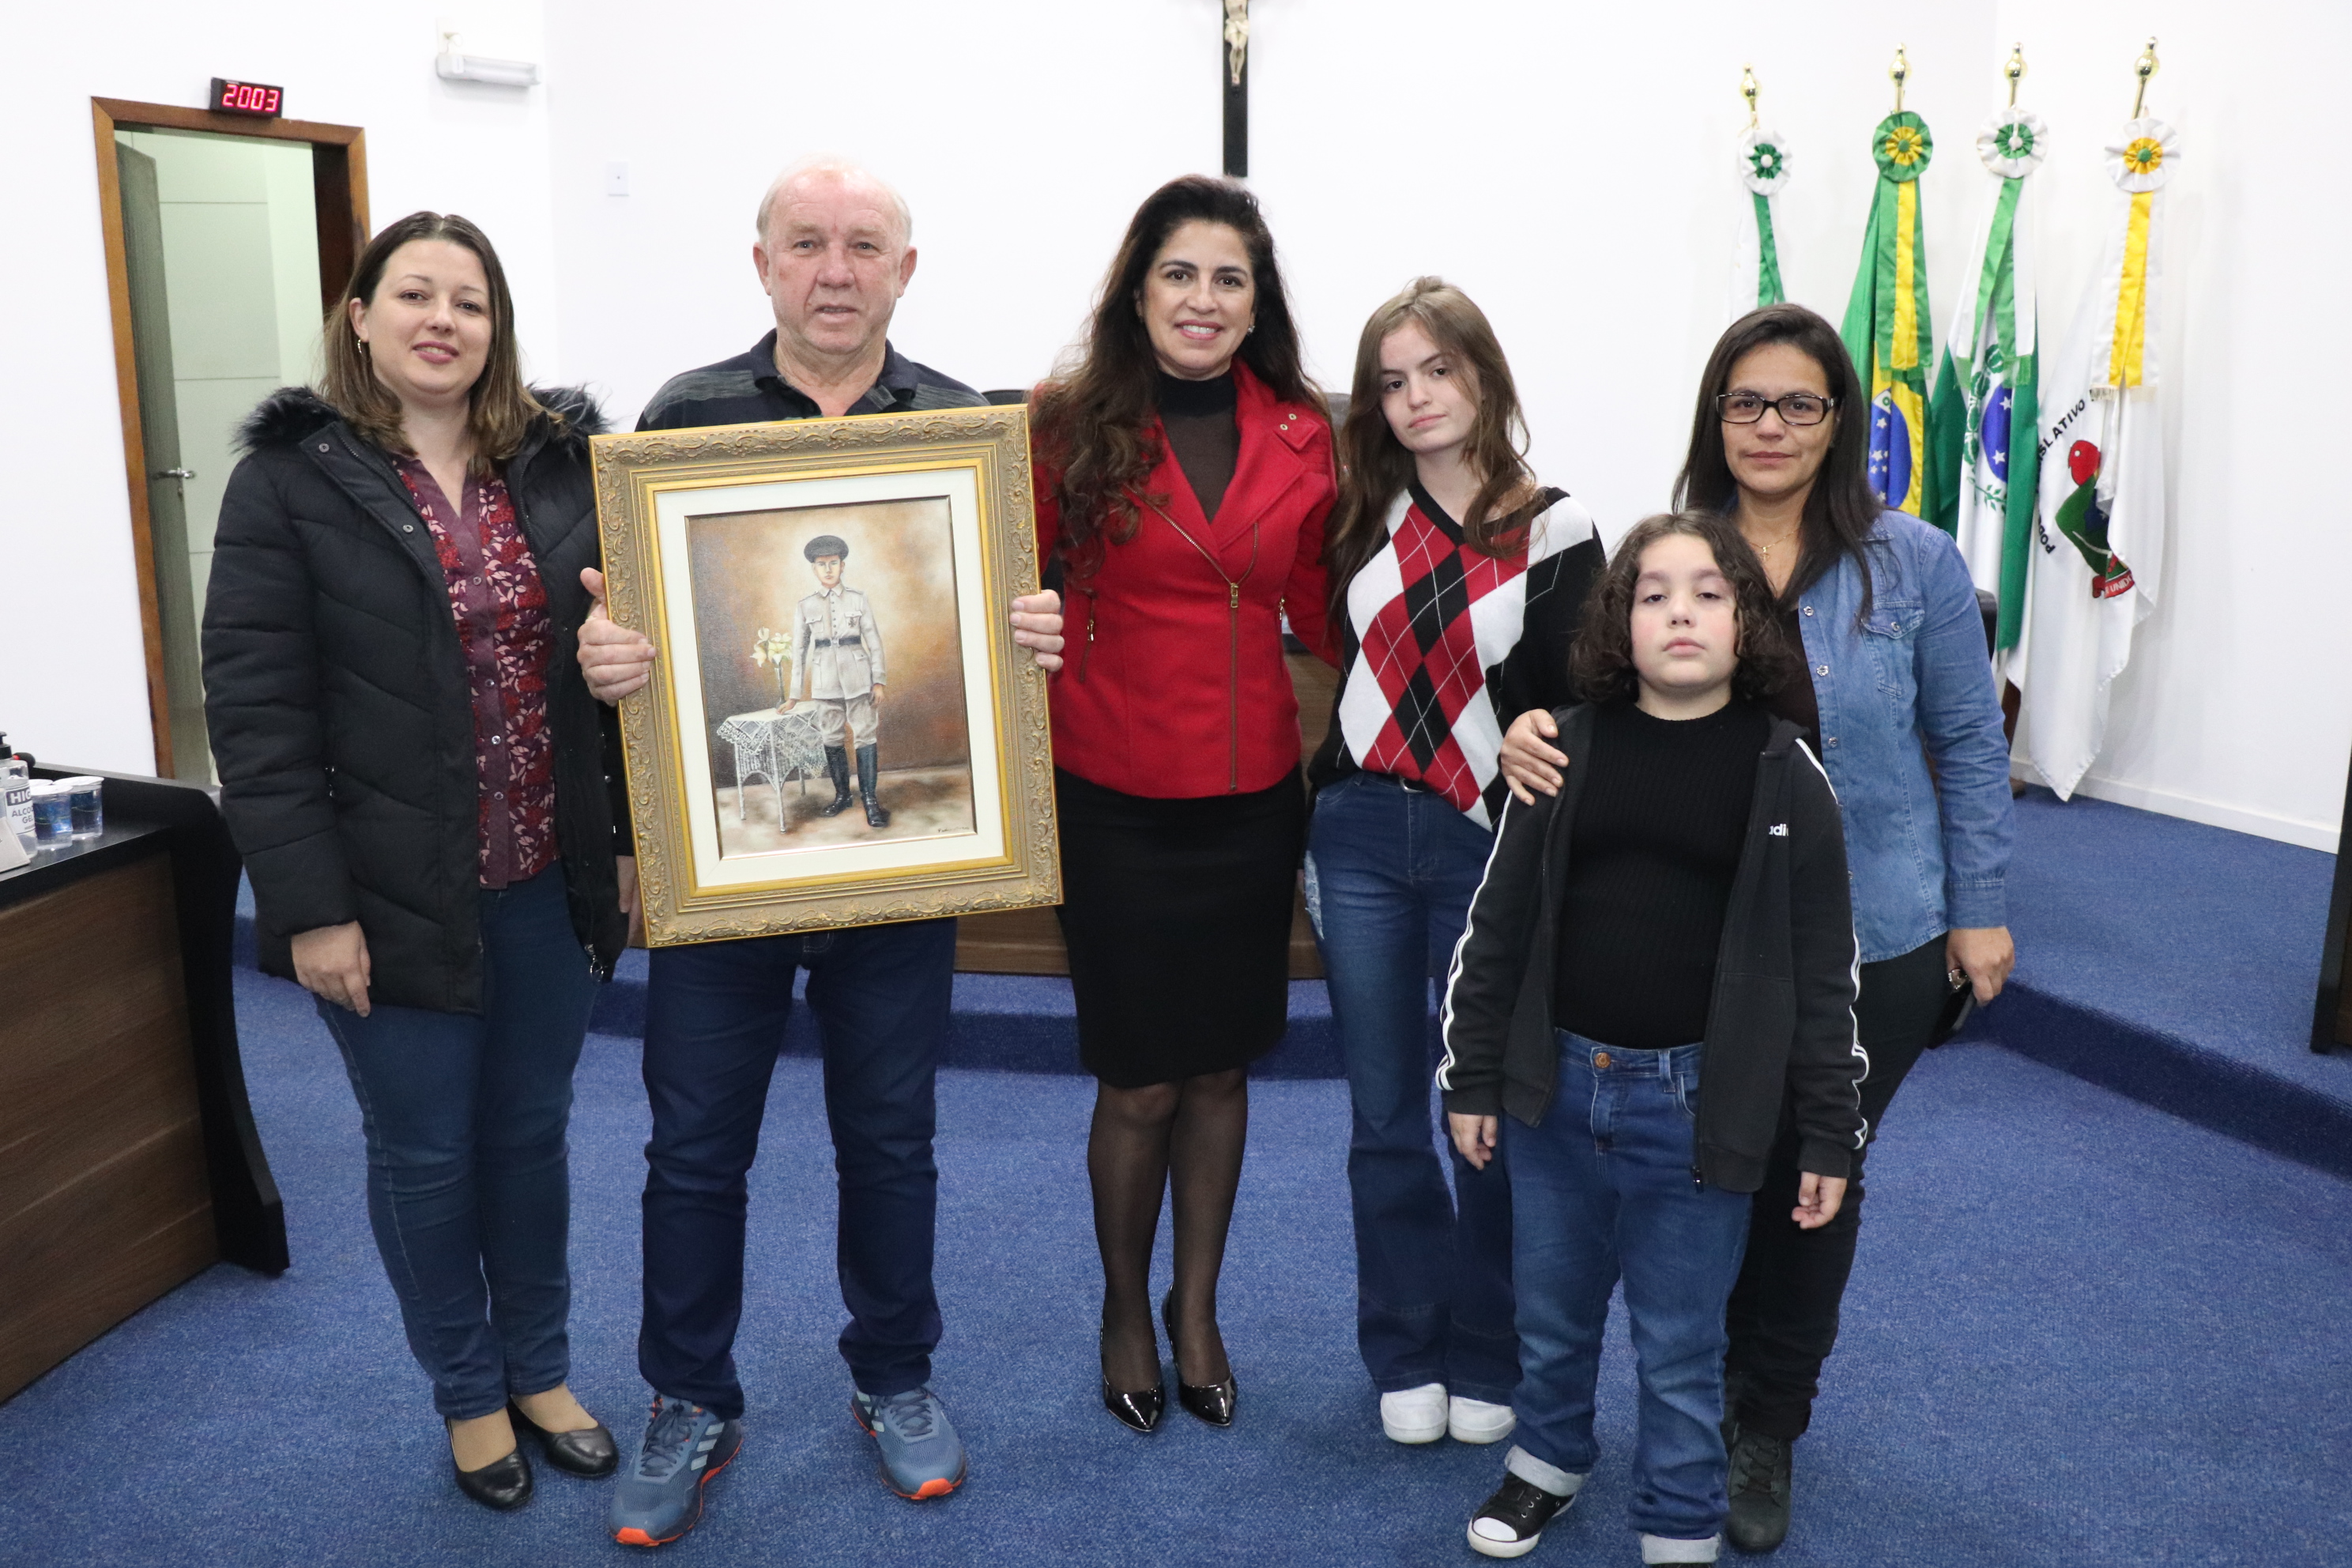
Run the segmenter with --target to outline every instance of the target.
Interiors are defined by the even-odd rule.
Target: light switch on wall
[[[628,166],[625,163],[613,162],[606,164],[604,181],[605,193],[608,196],[625,197],[629,195]]]

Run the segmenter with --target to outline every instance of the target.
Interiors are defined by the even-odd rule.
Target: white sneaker
[[[1491,1403],[1456,1394],[1450,1399],[1445,1428],[1457,1442],[1482,1445],[1492,1444],[1510,1436],[1516,1428],[1516,1415],[1510,1405]]]
[[[1444,1384],[1434,1383],[1408,1390],[1384,1394],[1380,1398],[1380,1414],[1383,1431],[1390,1439],[1400,1444],[1415,1445],[1433,1443],[1448,1433],[1449,1418],[1447,1391]]]

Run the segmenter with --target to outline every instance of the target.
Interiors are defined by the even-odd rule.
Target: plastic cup
[[[103,835],[103,780],[96,776],[81,775],[60,780],[68,788],[71,837],[77,840],[96,839]]]

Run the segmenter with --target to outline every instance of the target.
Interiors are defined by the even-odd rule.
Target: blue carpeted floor
[[[1774,1562],[1790,1566],[2340,1563],[2352,1525],[2342,1478],[2352,1453],[2352,1186],[1990,1047],[1957,1046],[1927,1058],[1899,1100],[1876,1155],[1864,1252],[1814,1434],[1799,1447],[1798,1531]],[[1079,1077],[959,1071],[942,1078],[940,1288],[949,1323],[937,1380],[973,1451],[971,1484],[944,1503],[906,1505],[880,1489],[832,1342],[841,1319],[831,1264],[830,1168],[814,1065],[793,1060],[778,1072],[754,1193],[752,1281],[740,1355],[752,1402],[750,1447],[715,1489],[709,1521],[666,1557],[710,1563],[1470,1563],[1461,1525],[1497,1475],[1500,1454],[1447,1444],[1411,1451],[1384,1443],[1353,1348],[1343,1085],[1325,1080],[1261,1083],[1223,1302],[1244,1396],[1238,1427],[1217,1433],[1178,1415],[1149,1440],[1115,1427],[1094,1399],[1093,1262],[1081,1154],[1088,1085]],[[162,1301],[0,1408],[0,1560],[14,1563],[566,1564],[625,1559],[600,1533],[606,1489],[549,1473],[527,1510],[496,1517],[460,1500],[365,1228],[356,1115],[331,1047],[299,992],[242,972],[246,1053],[262,1131],[286,1195],[296,1267],[277,1281],[221,1267]],[[634,1373],[635,1201],[645,1117],[632,1039],[596,1036],[582,1066],[575,1131],[575,1388],[627,1435],[644,1397]],[[1530,1562],[1632,1564],[1637,1553],[1623,1523],[1633,1373],[1620,1336],[1603,1383],[1603,1462],[1591,1493]]]
[[[2013,987],[1971,1030],[2043,1062],[2263,1147],[2352,1178],[2352,1052],[2315,1055],[2308,1047],[2335,856],[2084,797],[2064,804],[2038,788],[2018,801],[2018,842],[2010,877],[2010,907],[2020,956]]]

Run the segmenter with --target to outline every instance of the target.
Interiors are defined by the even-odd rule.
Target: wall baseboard
[[[2308,822],[2237,807],[2181,794],[2090,774],[2082,780],[2075,793],[2093,798],[2256,836],[2331,854],[2338,852],[2338,829],[2335,825]],[[2032,783],[2042,784],[2038,772],[2023,761],[2012,761],[2012,773]]]

